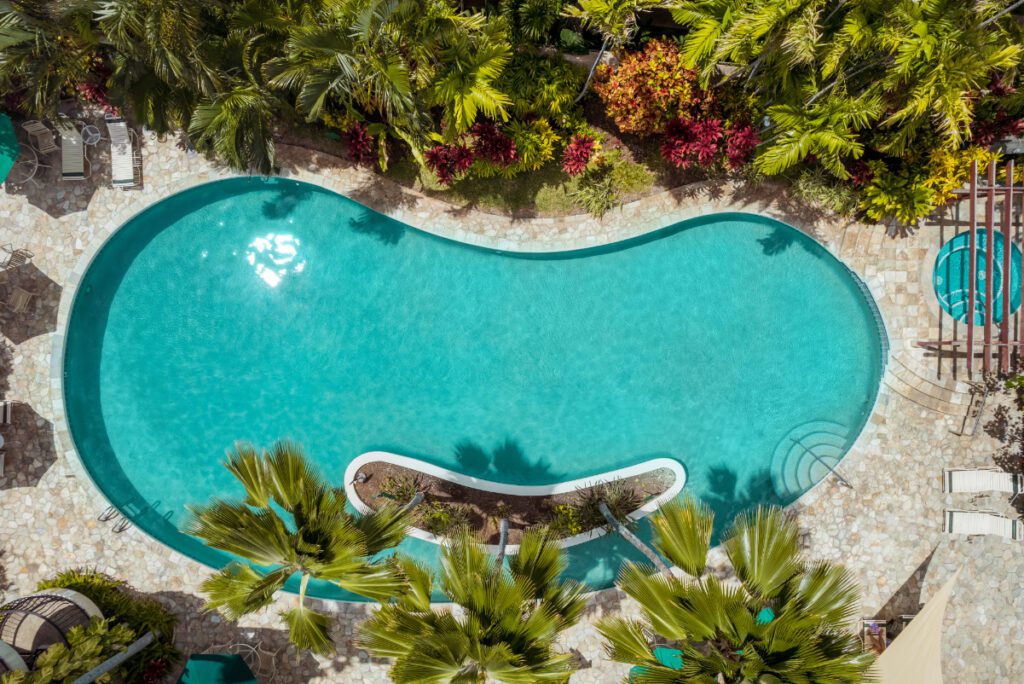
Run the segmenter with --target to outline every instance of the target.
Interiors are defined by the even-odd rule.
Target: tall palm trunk
[[[598,508],[607,521],[617,532],[621,536],[651,561],[652,564],[661,572],[666,574],[671,572],[670,568],[651,547],[645,544],[632,532],[613,515],[607,505],[604,501],[599,501]]]
[[[495,566],[495,573],[500,572],[505,558],[508,536],[508,531],[509,527],[507,518],[502,518],[499,523],[499,548],[496,559]]]
[[[602,57],[606,50],[609,40],[606,36],[597,55],[588,73],[588,75],[581,91],[574,101],[574,103],[579,103],[587,92],[597,67],[600,62]]]

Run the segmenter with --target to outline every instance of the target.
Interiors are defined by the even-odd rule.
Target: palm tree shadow
[[[321,675],[335,681],[345,681],[342,671],[370,662],[370,658],[353,644],[352,632],[347,623],[357,622],[368,616],[368,604],[344,604],[332,603],[325,612],[325,605],[317,605],[315,600],[306,599],[316,610],[328,613],[334,621],[333,634],[337,653],[330,658],[317,657],[309,652],[299,650],[290,644],[287,632],[282,625],[281,629],[244,627],[224,619],[217,614],[205,611],[203,599],[195,595],[174,591],[164,591],[146,595],[155,599],[177,615],[180,623],[175,631],[174,643],[182,652],[182,659],[168,681],[175,681],[180,674],[189,655],[193,654],[223,652],[236,652],[242,655],[260,681],[274,681],[279,684],[307,682]],[[258,648],[261,653],[260,657],[254,657],[247,647]],[[242,644],[240,649],[225,648]]]
[[[400,222],[370,210],[366,209],[357,216],[349,220],[349,226],[357,233],[377,238],[382,244],[390,246],[397,245],[405,233],[407,228]]]
[[[5,427],[3,434],[5,458],[4,474],[0,479],[0,491],[25,487],[30,488],[36,486],[57,460],[57,455],[52,424],[36,412],[30,405],[23,403],[15,403],[12,408],[11,424]]]
[[[747,478],[745,484],[741,485],[737,472],[725,466],[711,466],[707,472],[706,478],[710,490],[702,499],[711,507],[715,514],[713,533],[713,539],[720,539],[737,515],[757,506],[777,506],[784,507],[796,499],[792,496],[785,496],[776,490],[770,471],[766,469],[757,470]]]
[[[488,479],[495,479],[499,481],[534,484],[557,481],[560,476],[546,459],[531,460],[527,457],[520,444],[512,438],[506,438],[489,451],[470,440],[464,440],[455,445],[455,458],[465,474]]]
[[[314,187],[304,183],[287,183],[273,185],[274,198],[266,200],[261,204],[261,212],[265,218],[278,220],[286,218],[292,214],[298,206],[309,199],[315,191]]]

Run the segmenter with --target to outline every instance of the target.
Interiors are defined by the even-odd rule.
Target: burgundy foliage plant
[[[713,166],[717,162],[723,133],[722,123],[719,119],[690,120],[683,118],[676,118],[666,126],[664,139],[661,145],[661,154],[670,163],[678,168],[686,169],[696,164],[703,167]]]
[[[732,125],[726,129],[726,164],[730,171],[738,171],[750,161],[756,148],[760,141],[757,131],[751,125]]]
[[[517,152],[515,142],[512,138],[500,130],[496,124],[489,122],[482,122],[474,125],[470,131],[473,137],[472,151],[476,158],[501,167],[509,166],[517,160]]]
[[[466,172],[471,167],[474,160],[473,152],[463,144],[439,144],[425,151],[424,156],[427,165],[435,174],[442,185],[448,186],[460,175]]]
[[[369,134],[365,125],[357,122],[352,124],[345,133],[345,139],[347,144],[350,157],[357,165],[368,165],[373,163],[375,155],[375,146],[373,137]]]
[[[594,138],[588,135],[579,134],[574,136],[564,150],[562,158],[562,169],[568,176],[573,177],[580,175],[585,171],[593,156],[596,148],[596,142]]]

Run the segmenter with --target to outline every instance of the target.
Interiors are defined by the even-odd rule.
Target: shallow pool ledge
[[[361,454],[350,462],[344,474],[346,497],[360,513],[367,514],[374,511],[359,496],[354,487],[355,478],[360,468],[371,462],[383,462],[423,473],[464,487],[513,496],[545,496],[568,493],[653,472],[660,469],[666,469],[672,472],[674,479],[672,485],[664,492],[626,516],[632,521],[638,521],[654,512],[667,502],[679,495],[686,483],[686,471],[680,462],[669,458],[655,458],[634,465],[563,482],[543,485],[519,485],[495,482],[457,472],[414,458],[383,451],[372,451]],[[604,527],[599,527],[558,541],[559,546],[566,548],[578,545],[606,535],[609,531]],[[445,539],[413,526],[408,532],[409,536],[437,544],[443,544]],[[506,554],[513,555],[518,553],[519,545],[509,544],[505,550]],[[500,550],[498,545],[483,545],[489,552],[497,554]]]

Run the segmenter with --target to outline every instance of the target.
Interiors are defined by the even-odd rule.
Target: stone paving
[[[956,436],[968,398],[965,382],[936,377],[936,363],[912,343],[937,337],[939,322],[928,278],[936,239],[929,229],[897,238],[886,237],[884,228],[836,221],[796,205],[777,187],[709,182],[648,197],[598,220],[585,216],[517,220],[447,205],[394,185],[331,156],[294,146],[281,149],[282,174],[327,186],[412,225],[477,244],[528,250],[556,250],[612,242],[697,215],[726,210],[755,211],[775,216],[812,234],[863,278],[875,298],[889,333],[890,359],[877,404],[865,430],[840,467],[851,488],[829,477],[794,505],[802,526],[810,532],[809,554],[847,564],[862,583],[864,616],[892,616],[916,610],[957,567],[964,567],[945,621],[944,668],[950,682],[1014,682],[1024,680],[1024,656],[1017,636],[1024,621],[1024,595],[1017,579],[1024,575],[1024,546],[999,539],[952,537],[942,532],[942,510],[948,507],[1010,510],[1005,500],[972,501],[970,496],[941,493],[942,468],[991,465],[996,442],[982,433],[972,438]],[[33,270],[13,275],[40,291],[27,315],[0,315],[0,329],[12,347],[0,360],[8,386],[5,397],[19,401],[12,428],[5,432],[8,475],[0,480],[0,590],[9,597],[30,592],[38,579],[70,566],[92,566],[124,579],[173,607],[183,619],[175,639],[187,653],[235,641],[256,642],[279,655],[262,666],[263,681],[294,682],[386,682],[387,665],[370,659],[350,643],[355,627],[368,609],[358,604],[324,604],[336,617],[337,656],[324,659],[287,650],[275,609],[231,625],[202,611],[196,588],[208,570],[132,529],[117,535],[96,517],[108,505],[81,470],[62,420],[60,338],[73,290],[90,256],[112,231],[140,209],[182,188],[232,174],[197,155],[187,155],[172,142],[146,137],[143,152],[145,187],[125,191],[111,189],[102,144],[93,165],[98,172],[88,184],[64,184],[52,178],[0,193],[0,242],[34,251]],[[577,651],[585,665],[573,682],[607,682],[619,680],[626,669],[604,660],[594,621],[611,612],[630,615],[637,608],[616,590],[594,593],[585,619],[565,637],[564,646]],[[282,595],[276,608],[295,599]]]

